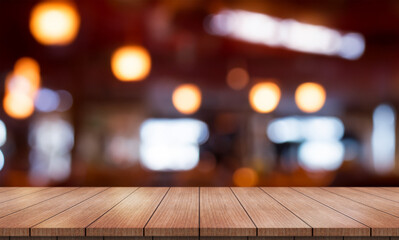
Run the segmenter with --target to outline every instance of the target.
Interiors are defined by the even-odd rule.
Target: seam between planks
[[[399,202],[399,201],[394,200],[383,197],[376,194],[367,192],[353,188],[352,187],[349,189],[355,190],[359,192],[366,193],[373,196],[376,196],[383,199],[395,202]],[[395,193],[399,193],[398,192],[394,192],[386,189],[384,188],[378,188],[381,190],[385,190],[389,192]]]
[[[147,221],[143,228],[143,236],[145,236],[145,229],[152,217],[157,210],[160,205],[163,201],[166,196],[169,192],[171,188],[170,186],[167,191],[164,195],[161,200],[158,204],[157,206]],[[153,236],[152,237],[153,239]]]
[[[351,219],[369,228],[370,235],[370,237],[372,233],[371,229],[373,229],[369,226],[349,216],[337,210],[336,209],[329,206],[328,205],[321,202],[301,192],[291,187],[289,187],[293,190],[309,198],[314,200],[315,201],[316,201],[325,206],[326,206],[331,209]]]
[[[94,220],[84,228],[85,236],[87,236],[87,228],[99,219],[106,214],[115,207],[131,195],[139,189],[141,187],[138,187],[130,193],[125,197],[118,202],[113,206]]]
[[[6,200],[2,202],[0,202],[0,204],[13,200],[23,197],[27,196],[28,195],[33,194],[47,189],[49,188],[44,188],[30,193],[28,193],[24,195],[19,196],[11,199]],[[17,188],[16,190],[18,190]]]
[[[67,193],[77,190],[79,188],[75,188],[71,190],[60,194],[49,198],[32,205],[30,205],[24,208],[19,209],[11,213],[7,214],[3,216],[0,216],[0,218],[3,218],[16,213],[25,209],[32,207],[36,205],[52,199],[56,197],[58,197]],[[35,193],[37,193],[36,191]]]
[[[240,200],[238,198],[234,192],[231,188],[230,186],[229,188],[239,203],[248,216],[251,221],[254,225],[256,229],[256,236],[258,236],[258,228],[257,226],[249,214],[245,208],[242,204]]]
[[[92,196],[85,199],[65,209],[46,219],[39,222],[39,223],[32,225],[34,226],[29,227],[29,235],[31,238],[31,228],[32,228],[40,224],[41,223],[50,219],[76,206],[87,200],[92,198],[101,193],[110,188],[109,186],[108,188],[104,189],[104,190],[97,193]]]
[[[287,207],[272,196],[265,191],[260,187],[258,187],[260,190],[270,197],[275,201],[286,209],[299,219],[303,222],[308,226],[310,227],[312,232],[312,236],[314,235],[313,232],[313,227],[304,220],[297,215]]]
[[[320,188],[323,190],[327,191],[331,193],[342,197],[352,201],[360,204],[374,209],[387,214],[393,216],[397,218],[399,218],[399,216],[395,215],[392,214],[384,211],[385,210],[378,209],[374,207],[363,203],[347,197],[337,193],[333,192],[330,191],[324,188]]]

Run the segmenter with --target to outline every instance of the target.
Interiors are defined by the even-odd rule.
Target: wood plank
[[[362,223],[370,227],[371,229],[371,236],[399,236],[399,218],[385,213],[381,211],[359,203],[353,201],[338,195],[332,193],[320,188],[295,188],[295,189],[320,202]]]
[[[22,188],[18,188],[12,189],[8,191],[0,192],[0,203],[6,202],[11,200],[15,199],[31,194],[35,192],[41,191],[47,188],[43,187],[20,187]]]
[[[110,188],[83,202],[35,226],[31,230],[31,236],[85,236],[85,228],[133,192],[138,188],[116,188]]]
[[[384,189],[390,191],[399,193],[399,187],[383,187],[385,188],[381,188],[379,189]]]
[[[70,191],[70,192],[30,207],[24,209],[15,213],[2,218],[0,218],[0,236],[29,236],[29,231],[31,227],[83,201],[106,189],[107,188],[79,188],[75,190],[71,191],[70,188],[65,188],[65,191]]]
[[[143,236],[144,231],[143,230],[146,224],[169,189],[170,188],[140,188],[112,209],[89,226],[86,228],[86,236]]]
[[[313,236],[370,236],[370,229],[366,226],[314,200],[292,189],[279,187],[267,187],[262,189],[268,194],[283,205],[313,228]]]
[[[104,237],[104,240],[152,240],[152,237],[131,237],[133,236],[127,237],[118,237],[110,236],[108,237]]]
[[[61,188],[49,188],[45,189],[42,191],[35,192],[31,194],[23,196],[24,197],[17,198],[11,201],[5,202],[7,203],[0,204],[0,217],[4,217],[8,215],[24,209],[50,199],[57,196],[64,194],[68,192],[63,188],[59,187]],[[71,191],[78,188],[70,188],[69,191]]]
[[[245,209],[248,214],[258,229],[258,236],[312,236],[312,228],[287,209],[264,192],[258,188],[232,188],[232,190]]]
[[[185,188],[180,187],[178,188],[171,188],[146,226],[144,235],[149,236],[199,236],[199,188],[195,187]]]
[[[365,192],[357,191],[358,190],[342,187],[334,188],[322,188],[333,193],[352,200],[354,201],[368,206],[379,210],[390,214],[399,217],[399,202],[397,202],[383,198],[380,197],[375,195],[371,195]]]
[[[200,236],[256,236],[256,228],[251,220],[236,198],[231,189],[218,187],[212,188],[207,187],[205,188],[200,188]]]
[[[249,237],[248,240],[294,240],[294,237]]]
[[[382,188],[372,187],[366,187],[368,188],[362,187],[354,187],[350,189],[352,189],[363,192],[365,192],[372,195],[378,196],[382,198],[388,199],[394,201],[399,202],[399,193],[390,191],[386,189]]]

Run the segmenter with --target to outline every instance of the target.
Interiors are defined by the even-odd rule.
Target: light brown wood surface
[[[86,230],[87,236],[143,236],[144,232],[143,229],[153,214],[163,198],[170,188],[140,188],[116,206],[90,225]]]
[[[366,226],[312,199],[290,188],[262,188],[265,192],[278,201],[313,228],[313,236],[370,236],[370,229]]]
[[[192,187],[190,188],[171,188],[148,223],[145,228],[145,235],[152,236],[199,236],[199,188]]]
[[[69,192],[41,203],[24,209],[15,213],[2,218],[0,218],[0,236],[29,236],[30,228],[39,223],[87,199],[91,197],[100,192],[105,190],[105,188],[79,188]],[[64,189],[67,191],[70,189]]]
[[[200,236],[256,236],[256,227],[233,193],[230,188],[225,188],[218,187],[214,188],[200,188]]]
[[[399,204],[399,193],[396,188],[230,188],[223,187],[157,188],[144,187],[119,188],[0,188],[0,212],[0,240],[73,240],[171,240],[192,240],[196,239],[213,240],[239,240],[243,239],[260,240],[336,240],[390,240],[399,239]]]
[[[85,228],[104,214],[136,190],[138,188],[109,188],[93,197],[72,207],[69,209],[35,226],[31,230],[31,236],[85,236]]]
[[[348,199],[320,188],[295,188],[295,189],[312,198],[353,219],[371,228],[371,236],[399,236],[399,228],[396,227],[399,225],[399,218],[386,213],[376,209],[354,201],[348,200]]]
[[[258,230],[258,236],[312,236],[312,231],[311,227],[278,202],[276,201],[259,188],[231,188],[244,208],[255,224]]]

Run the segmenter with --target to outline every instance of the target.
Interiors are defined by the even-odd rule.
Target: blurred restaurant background
[[[83,1],[41,0],[1,0],[0,8],[0,186],[396,186],[399,182],[399,170],[397,109],[399,105],[399,0],[263,0],[87,0]]]

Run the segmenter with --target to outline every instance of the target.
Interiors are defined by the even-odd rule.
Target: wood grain
[[[29,231],[31,227],[83,201],[91,197],[100,192],[105,190],[105,188],[81,188],[71,191],[71,188],[65,188],[64,191],[70,191],[67,193],[30,207],[26,208],[22,210],[2,218],[0,218],[0,236],[29,236]]]
[[[265,192],[282,204],[297,216],[300,218],[313,228],[313,236],[370,236],[370,229],[366,226],[332,209],[290,188],[281,188],[277,187],[275,188],[262,188]]]
[[[145,228],[145,236],[199,236],[199,188],[192,187],[190,188],[171,188],[148,223]]]
[[[85,236],[85,228],[133,192],[138,188],[109,188],[93,197],[41,223],[35,226],[31,230],[31,236]]]
[[[200,236],[256,236],[256,228],[255,226],[233,193],[230,188],[223,188],[218,187],[214,188],[200,188]]]
[[[47,189],[43,187],[24,187],[20,188],[16,188],[6,191],[0,192],[0,203],[6,202],[11,200],[19,198],[30,194],[36,192],[44,190],[45,189]]]
[[[307,224],[297,217],[291,212],[260,189],[258,188],[232,188],[232,190],[245,209],[248,214],[255,224],[258,230],[258,236],[312,236],[312,229]]]
[[[143,236],[143,229],[167,192],[169,188],[140,188],[116,206],[93,223],[86,229],[86,236]]]
[[[388,189],[372,187],[368,188],[360,187],[353,187],[355,188],[350,188],[352,189],[370,194],[376,196],[394,201],[399,202],[399,193],[387,190]]]
[[[399,236],[399,218],[385,213],[376,209],[354,201],[348,199],[320,188],[295,188],[295,189],[320,202],[364,224],[371,228],[371,236]]]
[[[348,188],[340,187],[338,188],[323,188],[323,189],[346,198],[368,206],[399,217],[399,202],[397,202],[369,194],[365,192],[358,191],[354,189]]]
[[[7,202],[6,204],[0,204],[0,217],[3,217],[21,210],[34,205],[50,199],[57,196],[64,194],[68,192],[65,188],[49,188],[41,191],[35,192],[28,195],[23,196],[25,197],[20,197]],[[78,188],[70,188],[69,191],[73,190]]]

